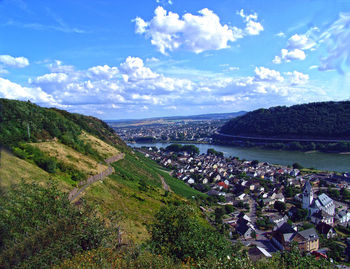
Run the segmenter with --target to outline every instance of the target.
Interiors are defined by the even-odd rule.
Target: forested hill
[[[267,138],[288,138],[307,139],[311,138],[318,139],[340,139],[350,140],[350,101],[344,101],[342,102],[321,102],[297,105],[289,107],[283,106],[274,107],[267,109],[259,109],[248,113],[242,116],[232,119],[220,129],[220,133],[224,134],[242,136],[249,136]]]
[[[109,143],[123,145],[125,145],[115,133],[113,129],[104,122],[96,118],[79,114],[75,114],[53,108],[44,108],[36,105],[30,102],[25,102],[0,98],[0,145],[5,145],[10,146],[19,142],[33,142],[57,138],[65,144],[73,143],[74,144],[79,144],[78,135],[85,131]]]

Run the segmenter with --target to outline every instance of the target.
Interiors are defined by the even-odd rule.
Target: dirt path
[[[114,173],[114,169],[110,164],[114,162],[116,162],[124,158],[125,154],[121,153],[116,155],[109,158],[105,159],[105,161],[108,165],[108,168],[104,171],[100,173],[90,177],[87,180],[79,182],[79,187],[81,188],[75,188],[69,193],[68,198],[72,203],[81,193],[83,193],[86,188],[95,182],[105,179],[108,176]]]

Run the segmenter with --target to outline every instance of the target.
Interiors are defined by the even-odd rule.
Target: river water
[[[338,154],[315,152],[308,153],[292,151],[269,150],[252,148],[245,148],[228,146],[218,145],[199,144],[195,144],[199,149],[201,153],[206,153],[208,148],[213,148],[218,151],[223,152],[225,157],[239,157],[240,159],[253,160],[258,160],[263,162],[267,162],[272,164],[291,165],[296,162],[307,168],[314,168],[327,171],[350,172],[350,154]],[[148,146],[147,147],[155,146],[159,148],[161,147],[165,148],[172,143],[137,143],[128,145],[132,147]]]

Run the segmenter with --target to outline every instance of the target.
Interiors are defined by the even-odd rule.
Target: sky
[[[0,0],[0,98],[27,100],[46,107],[54,107],[106,119],[132,119],[153,117],[246,111],[280,105],[289,105],[319,101],[332,101],[350,100],[350,0],[219,0],[197,0],[193,1],[177,0],[56,0],[48,1]]]

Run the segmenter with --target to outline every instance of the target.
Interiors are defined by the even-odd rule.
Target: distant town
[[[144,147],[136,149],[147,157],[151,158],[168,170],[170,174],[194,188],[208,195],[210,201],[215,201],[214,205],[201,206],[202,210],[213,225],[222,224],[233,242],[240,242],[247,246],[255,246],[249,250],[249,255],[252,259],[269,258],[273,252],[287,250],[295,246],[318,257],[327,257],[340,262],[349,261],[350,246],[350,238],[345,237],[349,232],[350,214],[349,210],[350,192],[350,173],[321,172],[316,170],[304,169],[297,162],[290,166],[275,165],[255,160],[241,160],[235,157],[227,158],[213,149],[204,154],[199,155],[195,146],[188,146],[183,150],[180,145],[171,145],[166,148]],[[176,133],[182,133],[193,138],[198,129],[204,131],[203,124],[193,125],[180,124],[170,128],[153,127],[144,129],[138,128],[130,137],[142,136],[146,131],[148,136],[157,135],[170,137]],[[216,128],[214,123],[211,132]]]
[[[195,121],[176,121],[166,124],[156,124],[135,126],[115,127],[114,128],[117,133],[124,141],[128,143],[137,142],[156,142],[160,141],[164,142],[175,141],[185,141],[203,143],[210,143],[212,140],[211,136],[223,125],[226,120],[199,120]]]

